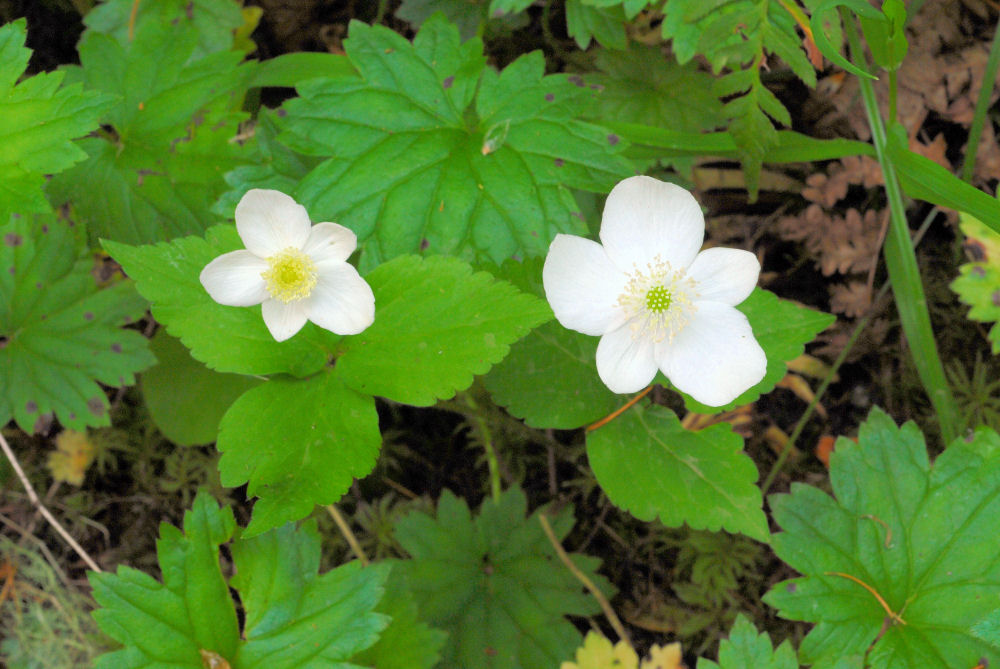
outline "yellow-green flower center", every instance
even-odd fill
[[[624,291],[618,298],[618,303],[630,325],[634,338],[649,338],[656,342],[672,340],[687,324],[696,310],[694,302],[698,296],[697,287],[693,279],[687,276],[684,270],[675,270],[658,255],[643,269],[634,266],[633,271],[626,274],[627,280]]]
[[[309,297],[317,282],[317,269],[311,258],[300,250],[289,247],[266,259],[269,266],[261,275],[265,281],[268,292],[275,299],[287,303]]]
[[[670,291],[665,287],[661,285],[652,287],[646,294],[646,307],[650,312],[657,313],[662,313],[668,310],[672,300]]]

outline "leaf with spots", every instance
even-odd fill
[[[426,21],[412,43],[384,27],[352,22],[344,47],[359,76],[309,80],[298,87],[299,97],[286,102],[282,140],[298,151],[325,159],[302,180],[294,196],[306,205],[315,220],[334,220],[355,230],[363,247],[362,266],[369,268],[398,255],[420,252],[499,262],[512,255],[543,256],[556,232],[585,233],[571,189],[605,192],[633,169],[620,154],[625,144],[602,128],[577,120],[594,92],[578,76],[544,75],[545,61],[540,51],[524,55],[498,73],[486,67],[479,38],[461,44],[457,29],[439,15]]]
[[[253,68],[242,64],[244,53],[227,48],[219,50],[221,34],[232,44],[232,33],[215,25],[204,2],[189,3],[191,20],[183,9],[175,20],[164,21],[170,7],[140,13],[131,38],[123,28],[135,3],[117,1],[100,7],[100,21],[92,20],[78,47],[82,67],[72,72],[89,89],[118,96],[119,102],[101,120],[111,130],[78,142],[88,159],[53,179],[48,190],[54,204],[71,203],[75,217],[86,224],[91,239],[103,238],[136,244],[165,240],[191,233],[200,233],[217,221],[209,209],[226,187],[223,175],[243,162],[250,149],[232,140],[247,115],[241,111],[242,98]],[[212,4],[229,7],[239,15],[239,8],[229,0]]]
[[[582,635],[564,616],[588,616],[599,612],[598,604],[560,562],[537,517],[545,512],[555,536],[561,541],[571,532],[574,520],[571,506],[555,513],[538,510],[526,519],[526,495],[517,487],[505,491],[497,501],[486,500],[474,519],[467,504],[446,490],[439,500],[436,518],[416,511],[397,522],[394,535],[412,559],[395,562],[394,568],[406,579],[417,601],[421,619],[450,633],[442,653],[441,666],[468,669],[519,669],[523,667],[556,667],[580,645]],[[572,554],[573,563],[607,595],[612,594],[612,586],[596,572],[600,560],[591,556]]]
[[[85,159],[87,155],[71,141],[95,129],[102,115],[113,103],[112,97],[93,91],[84,91],[79,83],[61,87],[66,72],[40,73],[18,82],[25,70],[31,53],[25,46],[26,22],[22,19],[0,27],[0,148],[0,221],[6,220],[10,213],[49,212],[50,207],[44,196],[45,175],[60,172]]]
[[[769,536],[767,520],[762,509],[762,494],[755,484],[758,474],[754,461],[743,452],[743,439],[727,424],[719,424],[696,432],[685,429],[672,411],[656,404],[646,407],[638,405],[601,427],[588,433],[586,444],[590,465],[598,482],[613,503],[641,520],[650,521],[656,518],[665,525],[673,527],[686,523],[693,528],[742,533],[760,541],[767,541]]]
[[[120,328],[145,314],[146,305],[129,282],[121,281],[101,287],[92,273],[95,261],[65,221],[46,215],[31,217],[14,215],[0,225],[0,425],[12,418],[28,433],[44,431],[55,416],[66,427],[80,430],[88,426],[109,425],[108,400],[100,384],[116,387],[134,384],[136,373],[155,363],[146,339],[137,331]]]
[[[996,531],[996,520],[1000,515],[1000,436],[986,427],[950,444],[931,465],[922,433],[912,421],[900,427],[885,413],[875,408],[861,427],[857,443],[842,437],[829,461],[833,496],[809,485],[793,483],[790,494],[774,495],[768,500],[782,531],[771,539],[776,555],[803,575],[776,585],[764,598],[782,617],[816,624],[800,645],[799,659],[817,669],[833,667],[838,658],[854,655],[866,657],[866,666],[893,669],[916,667],[965,668],[1000,664],[1000,651],[978,637],[972,628],[1000,606],[1000,535]]]
[[[1000,235],[978,220],[967,214],[960,213],[962,231],[968,236],[964,247],[972,254],[973,262],[966,263],[961,266],[959,276],[949,285],[963,303],[971,307],[968,313],[968,318],[977,322],[992,323],[988,335],[994,354],[1000,354],[1000,291]]]

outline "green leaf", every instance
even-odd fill
[[[217,371],[251,375],[282,373],[305,376],[321,369],[326,363],[331,349],[340,338],[308,322],[299,334],[283,342],[276,342],[263,323],[259,307],[244,308],[223,306],[212,300],[199,281],[200,271],[215,257],[243,247],[234,226],[215,226],[207,231],[205,239],[193,236],[177,239],[172,242],[134,247],[105,240],[104,247],[134,280],[139,291],[151,304],[154,317],[189,348],[193,357]]]
[[[851,10],[860,17],[872,21],[886,22],[886,18],[882,13],[863,0],[826,0],[813,9],[810,23],[815,43],[824,56],[845,70],[854,74],[859,77],[869,79],[878,79],[875,75],[854,65],[840,53],[839,45],[831,44],[824,29],[824,22],[841,7]]]
[[[45,429],[54,415],[65,427],[76,429],[109,424],[108,400],[99,384],[119,387],[135,383],[134,374],[156,362],[140,332],[120,328],[145,314],[145,304],[127,281],[100,288],[91,273],[94,263],[65,221],[48,216],[28,217],[13,214],[0,227],[0,423],[5,424],[13,417],[28,434]]]
[[[1000,234],[1000,201],[966,183],[938,164],[909,150],[905,131],[900,124],[892,124],[887,135],[887,154],[895,165],[900,184],[908,196],[970,214],[990,227],[994,231]]]
[[[771,391],[787,372],[787,363],[803,353],[806,345],[836,320],[834,316],[802,306],[792,301],[782,299],[765,289],[756,288],[750,296],[736,308],[747,316],[755,337],[767,356],[767,369],[764,377],[760,382],[743,393],[731,403],[722,407],[704,405],[685,395],[685,404],[689,411],[706,414],[716,413],[753,402],[759,397]],[[658,375],[660,382],[665,380],[663,376]]]
[[[295,52],[281,54],[276,57],[265,60],[257,64],[252,79],[247,83],[251,87],[293,87],[310,78],[350,76],[356,73],[346,56],[322,52]]]
[[[697,669],[798,669],[799,665],[794,651],[788,641],[783,642],[775,651],[767,634],[758,634],[757,630],[749,620],[740,614],[737,618],[730,632],[729,638],[721,642],[719,650],[719,659],[718,663],[702,658],[698,660]]]
[[[600,608],[558,559],[538,520],[539,510],[525,520],[526,500],[522,490],[513,487],[502,494],[498,502],[485,501],[475,519],[464,502],[445,490],[439,501],[436,519],[417,511],[403,518],[396,526],[396,537],[412,558],[395,564],[407,580],[417,600],[422,619],[449,632],[441,666],[468,669],[512,669],[556,666],[580,644],[580,634],[564,615],[594,615]],[[599,559],[576,554],[571,557],[576,565],[607,594],[612,588],[596,571]],[[572,508],[566,508],[549,518],[555,536],[562,541],[573,526]]]
[[[619,50],[627,48],[628,42],[624,27],[625,16],[621,6],[601,7],[592,6],[583,0],[567,0],[565,8],[567,29],[568,35],[574,39],[580,49],[588,49],[592,39],[606,47]]]
[[[287,102],[283,141],[298,151],[326,159],[306,176],[294,195],[320,220],[335,220],[355,230],[363,247],[362,267],[370,268],[395,256],[419,251],[499,262],[515,254],[543,255],[557,232],[583,232],[571,188],[604,193],[633,169],[618,153],[625,145],[601,128],[576,120],[581,108],[593,92],[579,81],[563,75],[544,76],[544,58],[539,51],[521,57],[499,74],[485,68],[481,42],[477,38],[461,44],[456,28],[439,16],[425,22],[412,44],[386,28],[353,22],[343,47],[362,77],[315,80],[299,85],[300,97]]]
[[[160,329],[152,339],[149,346],[159,363],[143,373],[141,382],[144,400],[151,417],[162,434],[176,444],[186,446],[213,443],[217,437],[220,420],[231,404],[246,391],[260,384],[260,379],[247,376],[214,372],[192,358],[181,342]]]
[[[769,501],[783,532],[771,538],[775,554],[804,576],[777,584],[764,598],[786,618],[817,623],[800,647],[800,659],[808,665],[851,654],[865,655],[870,666],[891,669],[927,666],[968,669],[984,658],[988,664],[1000,663],[1000,652],[974,636],[969,629],[1000,605],[1000,538],[994,528],[1000,509],[1000,436],[985,428],[953,443],[930,465],[923,437],[913,422],[898,428],[890,417],[875,408],[861,428],[858,443],[841,438],[831,459],[831,480],[834,498],[809,485],[793,484],[791,494],[772,496]]]
[[[251,538],[243,537],[233,543],[232,550],[236,573],[231,582],[238,591],[246,613],[244,637],[233,666],[239,669],[285,669],[306,668],[351,669],[357,666],[346,662],[352,655],[372,645],[388,622],[387,616],[372,612],[383,595],[382,586],[388,573],[387,565],[378,565],[362,569],[360,563],[353,562],[319,575],[320,538],[312,522],[297,530],[291,525]]]
[[[950,284],[950,288],[958,294],[960,300],[971,307],[968,313],[968,318],[979,322],[994,323],[989,332],[988,337],[992,344],[992,350],[994,354],[1000,353],[1000,307],[1000,236],[977,219],[963,213],[960,217],[960,227],[967,237],[966,245],[977,250],[982,259],[959,266],[960,275]]]
[[[431,669],[438,665],[442,649],[447,639],[447,634],[423,623],[420,618],[414,597],[398,569],[393,569],[385,585],[386,593],[375,610],[392,618],[389,626],[383,631],[375,645],[351,659],[354,663],[379,669]]]
[[[234,41],[234,31],[244,23],[240,5],[232,0],[160,0],[135,4],[134,0],[107,0],[86,14],[84,22],[90,32],[111,36],[120,44],[124,46],[137,37],[139,32],[147,25],[181,25],[185,32],[196,35],[196,48],[193,54],[197,57],[231,49]],[[134,27],[130,36],[130,23]]]
[[[31,51],[24,47],[26,36],[25,20],[21,19],[0,27],[0,221],[5,221],[11,213],[47,212],[51,210],[43,191],[46,175],[66,170],[87,156],[70,141],[95,129],[101,116],[113,103],[112,97],[91,91],[84,92],[80,83],[60,88],[65,72],[39,73],[16,83],[26,68]]]
[[[308,515],[316,504],[333,504],[346,492],[353,479],[365,477],[374,467],[382,443],[374,401],[370,396],[359,394],[344,384],[339,365],[303,380],[280,376],[248,391],[236,401],[221,420],[217,447],[222,454],[218,467],[223,485],[235,487],[248,482],[248,495],[260,497],[255,504],[252,521],[243,535],[249,537]]]
[[[743,451],[743,439],[726,424],[720,424],[695,432],[684,429],[676,415],[666,408],[654,405],[647,408],[637,406],[598,429],[587,433],[587,449],[590,465],[598,482],[611,501],[640,520],[649,521],[658,518],[663,525],[674,527],[686,522],[691,528],[739,532],[765,543],[769,539],[767,521],[762,509],[762,495],[755,483],[758,473],[753,462]]]
[[[366,277],[376,297],[376,316],[373,325],[357,336],[344,340],[343,351],[336,368],[346,384],[360,392],[418,406],[428,406],[471,385],[474,374],[483,374],[507,355],[510,345],[537,325],[551,318],[551,311],[545,302],[483,272],[474,273],[469,265],[455,258],[405,256],[381,265]]]
[[[159,21],[152,18],[137,25],[133,39],[122,41],[90,29],[80,41],[79,52],[87,88],[115,94],[122,100],[102,121],[114,131],[79,143],[89,156],[86,161],[54,178],[48,189],[54,203],[71,202],[77,218],[86,223],[92,238],[102,237],[132,243],[153,242],[202,231],[215,222],[208,209],[225,187],[222,175],[239,164],[245,151],[238,143],[230,141],[247,115],[239,110],[243,90],[253,68],[238,66],[244,54],[234,51],[220,51],[198,57],[200,33],[190,21]],[[127,11],[132,3],[117,3],[112,7],[119,12]]]
[[[231,659],[235,654],[239,640],[237,616],[219,566],[219,544],[229,541],[236,527],[231,509],[220,510],[210,496],[201,492],[196,498],[192,509],[184,514],[184,532],[166,523],[161,524],[157,552],[164,580],[162,584],[140,571],[122,565],[115,574],[90,572],[88,576],[97,602],[101,608],[93,613],[103,631],[124,645],[124,649],[101,656],[95,666],[99,669],[127,669],[145,667],[203,668],[201,649]]]

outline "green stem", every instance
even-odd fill
[[[890,124],[897,122],[897,74],[896,70],[890,70],[888,73],[889,99],[889,104],[888,117]]]
[[[878,159],[883,172],[890,209],[891,219],[883,250],[903,331],[910,348],[914,364],[937,416],[944,443],[950,443],[958,434],[959,423],[957,406],[946,377],[933,335],[932,326],[917,262],[909,232],[902,195],[893,163],[887,152],[887,136],[878,108],[874,90],[869,79],[858,78]],[[864,56],[857,28],[848,11],[841,7],[842,15],[853,59],[857,63],[863,63]]]
[[[965,181],[971,181],[974,173],[975,164],[978,147],[990,105],[990,101],[1000,62],[1000,20],[998,20],[974,113],[974,117],[970,128],[969,137],[961,173],[961,178]]]
[[[486,420],[478,410],[478,405],[470,393],[465,393],[464,398],[467,405],[475,412],[472,418],[480,435],[487,459],[491,488],[491,496],[494,501],[498,502],[502,492],[498,458],[493,445],[492,435]]]

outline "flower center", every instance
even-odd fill
[[[622,307],[629,322],[634,338],[651,338],[654,342],[670,341],[682,330],[696,310],[694,301],[698,296],[695,281],[686,275],[684,270],[674,270],[658,254],[642,271],[637,267],[627,275],[628,281],[623,292],[618,299],[618,304]]]
[[[265,281],[267,290],[273,298],[286,303],[306,298],[310,295],[317,282],[317,269],[311,258],[300,250],[289,247],[266,259],[270,267],[260,274]]]

